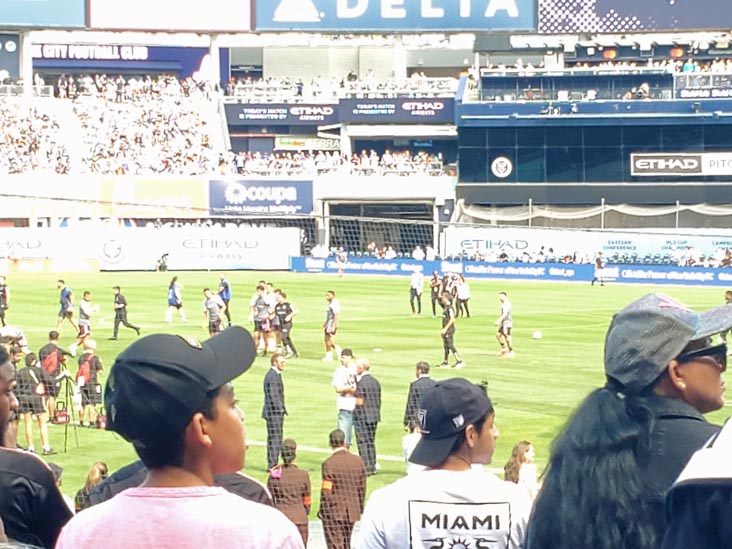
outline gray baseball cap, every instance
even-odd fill
[[[723,305],[698,314],[679,302],[663,294],[649,294],[628,305],[614,316],[607,333],[605,344],[605,372],[607,376],[619,382],[631,393],[638,393],[653,383],[667,367],[669,363],[681,353],[690,342],[704,339],[732,328],[732,305]]]

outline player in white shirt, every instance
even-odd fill
[[[472,464],[487,464],[491,462],[499,432],[496,426],[493,406],[484,389],[462,378],[453,378],[438,383],[423,395],[419,412],[422,436],[410,457],[410,461],[428,467],[424,471],[416,472],[372,493],[362,515],[359,549],[399,549],[433,547],[462,547],[504,549],[523,548],[531,504],[527,492],[516,485],[499,479],[492,474],[473,468]]]
[[[424,280],[424,276],[422,272],[416,269],[412,274],[410,280],[410,303],[412,315],[421,315],[421,311],[422,307],[421,302],[421,297],[423,290]],[[417,307],[415,310],[415,299],[417,303]]]

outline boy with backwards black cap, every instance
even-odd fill
[[[426,470],[414,473],[372,493],[361,519],[361,538],[359,547],[363,549],[382,548],[399,549],[424,546],[514,548],[523,546],[531,504],[528,493],[516,485],[499,479],[493,474],[474,469],[472,464],[490,464],[499,433],[496,426],[493,406],[484,389],[462,378],[453,378],[437,383],[422,396],[418,412],[422,436],[410,457],[410,462],[426,466]]]
[[[234,547],[303,548],[302,541],[296,527],[275,509],[239,498],[214,485],[214,474],[235,472],[243,467],[246,448],[242,412],[238,405],[230,382],[249,369],[257,353],[251,336],[240,327],[233,327],[204,342],[167,334],[151,335],[136,341],[118,356],[110,372],[105,393],[108,428],[130,441],[150,472],[142,487],[129,489],[110,500],[78,515],[63,531],[57,544],[59,548],[96,546],[102,539],[105,547],[141,547],[153,545],[182,548]]]

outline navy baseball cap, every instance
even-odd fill
[[[236,378],[248,370],[256,357],[256,350],[251,335],[241,327],[231,327],[201,343],[194,339],[170,334],[153,334],[135,341],[117,357],[107,380],[104,399],[107,416],[107,430],[114,431],[138,447],[151,447],[165,442],[182,431],[196,412],[200,410],[211,392]]]
[[[631,393],[637,393],[649,386],[661,375],[671,361],[678,356],[691,342],[705,339],[732,328],[732,305],[724,305],[699,313],[695,312],[679,302],[663,294],[649,294],[629,304],[614,316],[606,336],[605,347],[605,374],[620,383]]]
[[[493,406],[484,388],[475,384],[464,378],[453,378],[438,382],[421,396],[418,412],[421,433],[421,437],[409,458],[410,462],[431,467],[438,467],[448,458],[457,438],[468,425],[476,422],[493,412]]]

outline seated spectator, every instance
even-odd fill
[[[90,467],[83,487],[77,491],[74,501],[75,510],[77,513],[89,507],[89,494],[92,488],[96,486],[107,478],[108,470],[107,464],[103,462],[96,462]]]
[[[526,488],[533,500],[538,492],[539,485],[538,480],[537,468],[534,462],[535,454],[533,445],[527,441],[519,441],[513,448],[511,456],[504,467],[504,480],[514,483]]]
[[[661,546],[667,523],[664,507],[666,494],[689,459],[719,428],[707,422],[703,415],[724,406],[722,373],[726,367],[726,345],[713,345],[712,337],[732,327],[732,308],[727,305],[698,314],[663,294],[650,294],[631,303],[614,316],[606,336],[604,361],[606,385],[592,392],[579,407],[555,442],[543,484],[535,503],[529,530],[528,548],[585,547],[614,549],[619,547],[654,548]]]
[[[168,334],[151,335],[137,340],[119,355],[111,369],[105,392],[108,428],[130,441],[149,472],[144,486],[127,490],[116,497],[76,515],[63,531],[56,546],[61,549],[93,546],[102,538],[109,548],[145,547],[154,539],[163,539],[168,546],[302,548],[302,541],[294,525],[275,509],[239,498],[214,485],[214,475],[235,472],[243,467],[246,448],[243,414],[237,405],[231,381],[249,369],[257,353],[251,335],[239,327],[231,327],[203,343]]]
[[[448,539],[461,541],[466,548],[493,544],[497,547],[523,547],[531,505],[528,495],[514,484],[500,480],[490,473],[472,468],[472,464],[490,464],[498,435],[493,406],[484,389],[460,377],[438,382],[424,393],[420,402],[420,427],[422,435],[410,457],[410,461],[428,467],[423,471],[414,473],[372,493],[361,520],[360,548],[400,549],[411,546],[416,538],[422,544]],[[491,516],[490,524],[483,523],[480,528],[465,525],[462,509],[469,508],[471,503],[481,507],[481,516]],[[444,520],[420,520],[425,515],[451,518]]]

